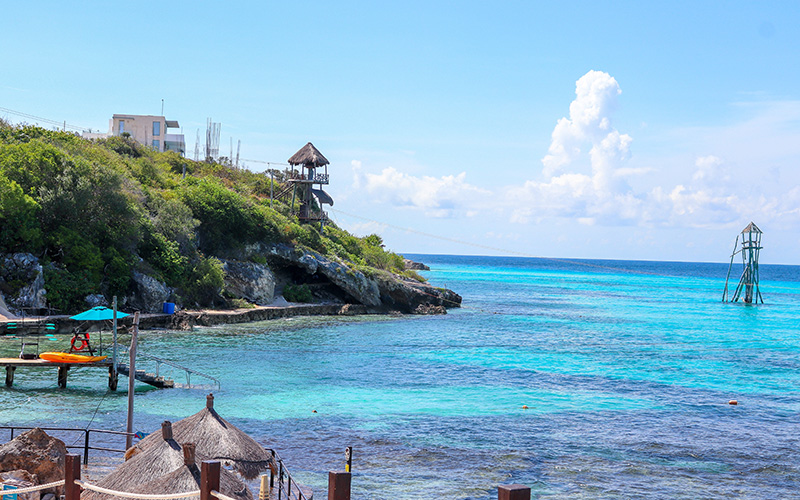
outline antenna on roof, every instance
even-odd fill
[[[164,100],[162,97],[161,102],[161,115],[159,116],[164,116]]]
[[[221,123],[213,123],[210,118],[207,119],[206,142],[206,153],[205,157],[206,161],[210,161],[217,160],[219,155],[219,144],[221,128]]]
[[[235,163],[236,168],[240,167],[239,166],[239,156],[240,152],[241,140],[238,140],[237,147]]]

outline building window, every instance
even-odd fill
[[[153,136],[160,136],[160,128],[161,123],[156,121],[157,122],[153,122]]]
[[[119,122],[119,135],[121,135],[124,131],[124,122],[125,121],[121,120]]]
[[[156,139],[153,139],[152,142],[152,147],[157,150],[160,150],[160,140]]]

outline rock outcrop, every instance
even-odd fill
[[[301,268],[306,274],[311,276],[318,275],[331,283],[340,289],[350,301],[369,306],[381,306],[381,298],[377,283],[359,271],[350,268],[340,263],[335,262],[316,252],[297,249],[288,245],[276,244],[265,248],[264,252],[277,266]]]
[[[422,263],[413,261],[408,259],[404,259],[404,265],[405,269],[409,270],[424,271],[430,271],[430,267]]]
[[[0,289],[6,292],[4,296],[9,310],[17,314],[24,308],[46,308],[46,295],[43,268],[36,257],[28,253],[16,253],[3,256],[0,263]]]
[[[148,275],[142,273],[138,271],[134,271],[132,276],[134,287],[134,293],[128,298],[127,307],[147,313],[161,313],[163,302],[167,302],[169,298],[172,294],[172,290],[163,283]]]
[[[275,266],[292,267],[303,270],[305,274],[330,283],[342,291],[346,303],[355,303],[386,310],[412,314],[444,314],[447,308],[460,307],[461,297],[452,291],[433,287],[429,285],[381,271],[375,271],[374,276],[368,276],[358,270],[332,260],[313,251],[297,249],[288,245],[274,245],[261,249]]]
[[[274,299],[276,279],[268,266],[255,263],[229,260],[223,262],[225,274],[225,290],[237,298],[241,298],[260,305],[264,305],[272,303]]]
[[[449,289],[437,288],[427,284],[387,274],[378,278],[381,300],[384,305],[404,313],[421,314],[442,314],[446,312],[446,308],[460,307],[462,299],[459,295]]]
[[[39,485],[57,481],[64,478],[64,469],[66,450],[65,444],[60,440],[50,436],[37,427],[31,430],[19,435],[12,440],[0,446],[0,471],[14,471],[23,470],[35,476]],[[59,488],[58,494],[63,494],[63,488]]]

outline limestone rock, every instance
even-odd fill
[[[360,304],[371,306],[381,306],[381,300],[377,282],[358,271],[331,260],[319,253],[308,250],[300,250],[284,244],[274,244],[265,248],[264,252],[273,260],[277,260],[284,266],[292,266],[302,269],[309,275],[317,274],[325,278],[341,290],[354,301]]]
[[[382,304],[405,313],[422,314],[439,314],[446,313],[446,308],[460,307],[462,299],[459,295],[452,291],[396,276],[384,275],[378,281]]]
[[[24,470],[15,470],[17,471],[4,472],[0,473],[0,483],[7,485],[14,486],[19,489],[38,485],[38,479],[36,475]],[[17,500],[40,500],[40,495],[38,491],[25,494],[17,494]],[[3,497],[7,499],[11,497]]]
[[[90,294],[85,297],[85,301],[89,308],[93,308],[99,306],[109,306],[108,302],[102,294]]]
[[[46,294],[43,269],[37,258],[29,253],[6,254],[0,261],[0,287],[10,289],[12,293],[4,297],[11,312],[19,313],[24,308],[46,308]]]
[[[245,262],[228,260],[223,262],[225,274],[225,290],[238,298],[242,298],[260,305],[265,305],[273,302],[275,290],[275,277],[268,266],[249,262]]]
[[[430,271],[430,267],[422,263],[413,261],[408,259],[404,259],[404,265],[405,269],[410,270],[417,270]]]
[[[133,274],[134,291],[132,296],[128,298],[127,305],[134,309],[138,309],[147,313],[158,313],[162,312],[162,304],[167,301],[172,294],[172,290],[163,283],[152,277],[135,270]]]
[[[65,444],[60,440],[50,436],[37,427],[31,430],[19,435],[12,440],[0,446],[0,471],[9,471],[24,470],[37,477],[40,485],[57,481],[64,478],[64,472],[65,456],[67,452]],[[63,487],[56,494],[63,493]]]

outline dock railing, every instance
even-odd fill
[[[210,385],[218,389],[222,386],[220,380],[212,376],[190,368],[181,365],[173,361],[148,354],[138,351],[137,358],[142,358],[147,361],[155,362],[155,376],[160,377],[162,364],[179,371],[183,371],[185,375],[187,388],[192,388],[191,379],[192,375],[206,379],[212,383],[208,384],[195,386],[198,388],[204,388]],[[119,358],[123,360],[128,356],[128,347],[117,343],[118,348]]]
[[[91,446],[91,439],[92,433],[104,435],[125,436],[135,436],[135,434],[120,431],[116,431],[97,429],[92,429],[53,427],[37,427],[44,431],[53,431],[69,433],[83,433],[83,445],[78,445],[74,444],[66,445],[66,449],[83,449],[83,460],[85,465],[88,464],[89,450],[111,452],[124,454],[127,450],[100,446]],[[25,431],[37,428],[34,426],[0,426],[0,429],[10,431],[10,439],[14,439],[15,432],[20,431]]]
[[[272,469],[270,470],[269,491],[275,493],[277,500],[291,500],[294,491],[294,497],[298,500],[307,500],[306,496],[303,492],[299,485],[292,477],[288,470],[284,465],[283,460],[274,449],[265,449],[272,454],[274,460],[278,465],[277,475]],[[277,485],[274,484],[277,477]]]

